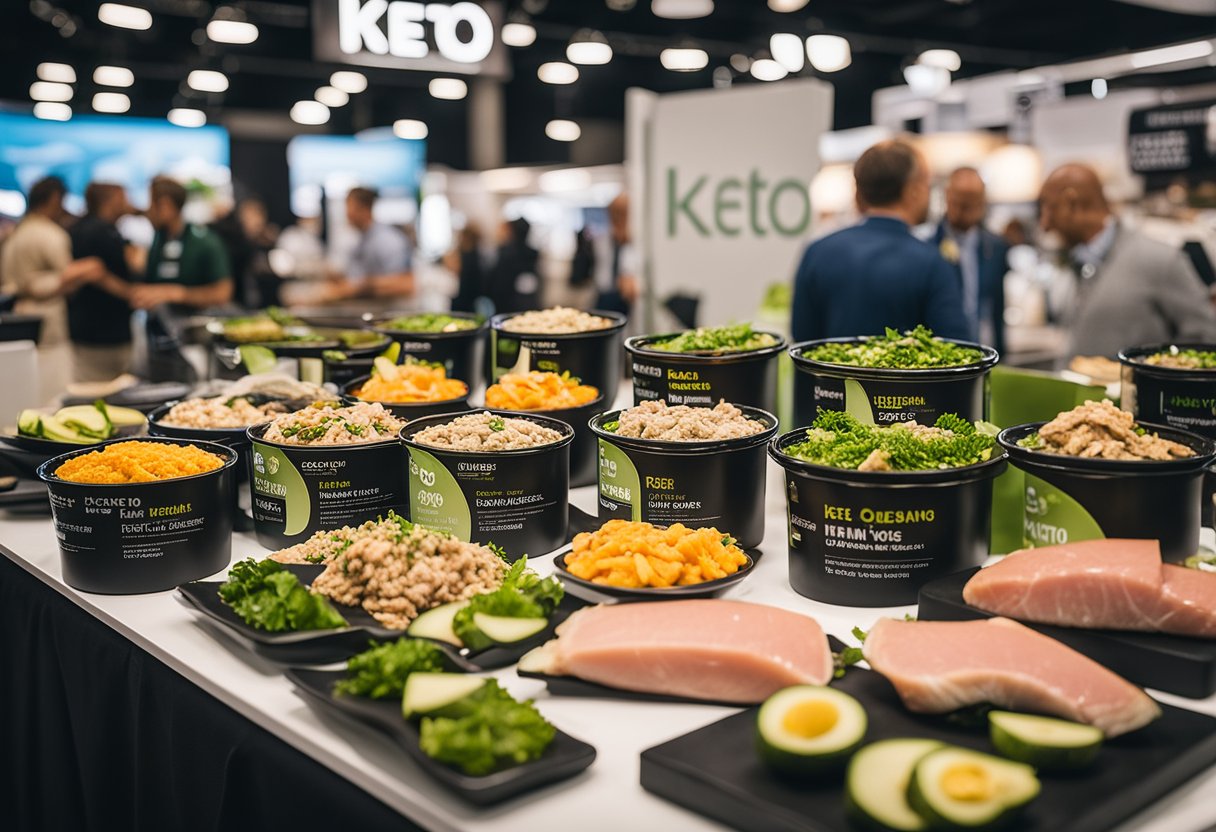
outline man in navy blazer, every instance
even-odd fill
[[[984,227],[983,222],[987,207],[984,181],[974,168],[964,167],[956,170],[950,176],[945,190],[946,212],[930,241],[953,267],[962,292],[963,308],[969,327],[968,338],[994,347],[1003,354],[1005,345],[1004,306],[1004,281],[1008,268],[1008,246],[1001,238]]]
[[[811,243],[804,253],[795,278],[791,330],[795,340],[883,334],[888,326],[904,331],[922,323],[943,337],[964,338],[970,333],[963,311],[960,278],[934,247],[912,236],[910,228],[926,220],[929,201],[929,169],[922,155],[906,142],[896,140],[877,143],[861,155],[854,167],[858,210],[865,216],[861,222]]]

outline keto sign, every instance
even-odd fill
[[[785,237],[800,237],[807,230],[811,215],[808,187],[807,183],[794,178],[785,178],[773,181],[764,178],[758,169],[753,168],[746,177],[729,176],[714,181],[708,173],[695,177],[683,176],[675,166],[666,169],[665,207],[667,238],[676,238],[684,228],[702,237],[737,237],[743,234],[756,237],[776,236]]]
[[[476,63],[486,59],[493,46],[495,37],[494,24],[484,9],[472,2],[460,2],[453,4],[411,2],[404,0],[338,0],[338,28],[340,49],[347,54],[355,54],[365,50],[378,55],[391,55],[403,58],[426,58],[431,52],[426,38],[426,25],[432,25],[435,48],[443,58],[460,63]],[[460,36],[462,22],[467,30],[467,37]]]

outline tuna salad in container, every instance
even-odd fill
[[[142,438],[138,440],[115,440],[47,460],[37,472],[47,485],[65,582],[79,590],[109,594],[130,594],[161,591],[212,574],[230,563],[237,452],[219,444],[164,438]]]
[[[468,410],[469,386],[464,381],[448,377],[443,365],[408,357],[404,364],[396,364],[386,358],[376,358],[371,375],[355,379],[344,387],[344,391],[353,401],[378,402],[397,417],[407,420],[435,414],[460,412]]]
[[[496,315],[491,321],[492,383],[507,373],[525,373],[533,370],[569,374],[602,391],[606,403],[615,400],[622,371],[622,331],[626,323],[626,317],[614,312],[585,311],[559,306],[547,309]]]
[[[370,325],[374,331],[388,336],[401,346],[401,357],[403,361],[411,357],[442,365],[449,378],[462,379],[476,389],[482,384],[484,371],[484,352],[488,323],[481,317],[471,313],[445,312],[441,313],[420,313],[394,314],[373,318]]]
[[[272,550],[304,539],[319,529],[362,523],[391,511],[406,512],[407,500],[404,453],[397,436],[405,422],[379,404],[372,403],[340,404],[320,402],[247,429],[251,442],[250,477],[254,523],[258,541]]]
[[[785,433],[771,442],[768,453],[785,471],[789,526],[790,584],[798,593],[820,601],[847,606],[870,607],[915,604],[921,585],[935,578],[981,564],[989,553],[989,528],[993,479],[1006,468],[1004,455],[996,444],[995,427],[946,414],[927,425],[909,421],[876,427],[841,411],[824,410],[809,427]]]
[[[1053,545],[1100,538],[1135,538],[1159,540],[1163,559],[1179,563],[1198,552],[1203,475],[1216,455],[1216,441],[1166,425],[1139,422],[1132,414],[1105,400],[1089,401],[1048,421],[1004,429],[998,438],[1013,464],[1025,474],[1023,539],[1026,547]]]
[[[569,424],[575,432],[570,451],[571,487],[577,487],[594,484],[596,480],[596,441],[588,424],[591,417],[603,411],[604,399],[599,390],[569,375],[537,371],[523,373],[509,373],[502,376],[485,391],[485,403],[488,408],[519,413],[541,413]]]
[[[761,409],[721,402],[712,407],[670,406],[664,401],[647,401],[629,409],[601,414],[591,420],[591,428],[598,439],[598,515],[600,520],[620,519],[666,525],[680,523],[693,528],[707,526],[728,530],[741,548],[758,547],[764,536],[765,461],[764,446],[776,431],[776,417]]]
[[[785,339],[774,333],[754,330],[749,323],[715,327],[704,327],[679,333],[631,337],[624,343],[631,360],[633,376],[634,403],[661,399],[672,405],[711,406],[720,401],[727,401],[774,411],[778,357],[785,348]]]
[[[400,433],[409,455],[408,473],[411,520],[466,541],[492,541],[517,558],[523,554],[540,555],[553,550],[566,541],[570,474],[570,447],[575,433],[569,424],[546,416],[489,410],[454,416],[450,414],[426,417],[409,422]]]
[[[884,335],[820,340],[796,344],[788,350],[795,364],[794,422],[798,425],[809,425],[821,410],[846,411],[863,423],[883,425],[906,420],[930,425],[941,415],[949,413],[971,420],[984,419],[986,374],[998,361],[998,352],[988,346],[935,337],[930,329],[920,326],[902,333],[889,327]]]

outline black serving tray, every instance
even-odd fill
[[[779,779],[761,764],[755,749],[756,708],[751,708],[641,753],[641,783],[644,789],[700,814],[746,832],[847,832],[856,828],[845,818],[842,776],[797,782]],[[1063,776],[1042,775],[1042,793],[1007,832],[1105,832],[1181,785],[1216,762],[1216,718],[1163,704],[1161,718],[1139,731],[1108,741],[1092,769]],[[854,668],[832,685],[856,697],[868,712],[867,742],[900,737],[925,737],[992,753],[985,726],[972,726],[941,716],[916,715],[905,710],[890,683],[877,673]]]
[[[467,801],[482,806],[501,802],[521,795],[528,791],[574,776],[591,765],[596,756],[595,748],[558,730],[550,745],[539,759],[482,776],[471,776],[428,757],[419,747],[419,730],[417,725],[402,716],[400,700],[393,698],[378,700],[353,696],[333,696],[334,683],[346,677],[343,671],[288,669],[286,676],[309,702],[323,709],[337,711],[367,724],[386,734],[403,747],[430,776]]]
[[[1193,638],[1164,634],[1081,629],[1025,622],[1028,626],[1063,643],[1103,665],[1132,682],[1141,686],[1192,698],[1205,698],[1216,692],[1216,640]],[[962,596],[963,587],[979,569],[971,569],[949,575],[928,583],[920,589],[918,617],[927,620],[966,620],[990,618],[995,615],[966,604]]]
[[[386,628],[362,608],[333,604],[351,626],[338,629],[272,633],[249,626],[229,607],[220,600],[218,592],[221,581],[197,581],[178,586],[177,590],[185,601],[254,652],[279,663],[297,665],[326,664],[343,660],[368,648],[370,642],[394,641],[406,635],[405,631]],[[575,610],[585,605],[584,601],[567,593],[552,616],[546,629],[528,639],[509,646],[494,646],[478,651],[469,651],[441,641],[426,639],[440,648],[455,667],[468,672],[491,670],[513,664],[526,652],[552,638],[556,627]],[[285,564],[307,587],[323,570],[324,566],[308,564]]]

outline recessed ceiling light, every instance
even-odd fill
[[[920,97],[933,97],[945,91],[950,85],[950,72],[945,68],[916,63],[905,67],[903,71],[905,81],[912,92]]]
[[[612,48],[603,34],[594,30],[581,30],[576,32],[567,46],[566,53],[567,59],[574,64],[587,65],[603,65],[609,63],[613,56]]]
[[[733,53],[729,60],[731,66],[736,72],[743,73],[749,71],[751,64],[751,58],[745,54],[739,53]]]
[[[421,120],[411,119],[401,119],[394,122],[393,127],[393,132],[398,138],[410,140],[421,140],[427,138],[429,132],[427,124]]]
[[[511,47],[522,48],[530,46],[535,42],[537,34],[533,24],[522,22],[507,22],[501,30],[501,39],[504,44]]]
[[[834,35],[823,34],[809,36],[806,41],[806,51],[808,59],[814,69],[820,72],[828,73],[841,70],[851,65],[851,48],[849,42],[846,38]]]
[[[223,92],[229,88],[229,82],[227,78],[222,72],[211,70],[192,70],[187,77],[187,85],[192,89],[202,92]]]
[[[130,109],[130,100],[127,94],[111,92],[101,92],[94,95],[92,101],[92,106],[95,111],[105,113],[124,113]]]
[[[928,66],[941,68],[951,72],[958,71],[961,66],[961,58],[956,51],[949,49],[931,49],[923,52],[918,56],[917,63]]]
[[[771,10],[780,13],[789,13],[801,10],[808,4],[809,0],[768,0],[768,5]]]
[[[362,92],[367,89],[368,83],[366,77],[361,73],[354,71],[337,71],[332,74],[330,78],[330,85],[351,95]]]
[[[44,62],[37,66],[37,78],[44,81],[70,84],[77,80],[74,68],[69,64]]]
[[[30,98],[36,101],[66,102],[72,99],[74,92],[72,87],[66,84],[42,81],[38,81],[31,84],[29,91]]]
[[[314,100],[303,100],[295,103],[290,111],[290,118],[297,123],[305,125],[321,125],[327,123],[330,117],[330,109],[323,104]]]
[[[799,72],[803,69],[806,59],[804,42],[800,36],[792,33],[774,33],[770,39],[770,51],[774,59],[784,67],[788,72],[795,73]]]
[[[467,96],[467,84],[462,80],[455,78],[433,78],[428,85],[428,91],[433,98],[444,100],[461,100]]]
[[[206,29],[208,38],[216,43],[237,44],[247,44],[255,42],[259,35],[259,30],[256,25],[240,19],[222,18],[217,16],[208,23]]]
[[[1091,93],[1093,97],[1098,100],[1104,99],[1108,93],[1108,82],[1103,78],[1095,78],[1091,83]]]
[[[72,115],[72,109],[68,104],[59,102],[47,102],[43,101],[35,104],[33,110],[33,114],[38,118],[47,120],[62,121],[66,121],[70,119]]]
[[[579,70],[574,65],[563,62],[546,62],[539,67],[537,73],[539,80],[545,83],[557,85],[571,84],[577,81],[579,76]]]
[[[150,12],[144,9],[117,3],[102,3],[98,8],[98,19],[103,23],[116,27],[137,30],[148,30],[152,24],[152,17]]]
[[[174,108],[169,111],[166,118],[172,123],[181,127],[197,128],[206,125],[206,115],[202,110],[191,108]]]
[[[685,72],[697,71],[705,68],[708,63],[708,55],[705,50],[694,47],[674,47],[661,50],[660,61],[664,68],[672,71]]]
[[[581,135],[581,129],[577,122],[571,120],[561,119],[553,119],[546,124],[545,131],[546,136],[553,140],[563,142],[573,142],[579,139]]]
[[[714,9],[714,0],[651,0],[651,11],[657,17],[669,19],[692,19],[704,17],[710,15]]]
[[[322,86],[317,89],[314,95],[315,99],[328,107],[333,108],[345,106],[349,101],[349,94],[339,88],[332,86]]]
[[[752,62],[750,71],[753,77],[761,81],[777,81],[785,78],[788,74],[788,70],[775,60],[768,58],[762,58]]]
[[[102,86],[126,88],[132,86],[134,79],[133,73],[129,68],[103,65],[96,68],[92,76],[95,84]]]

